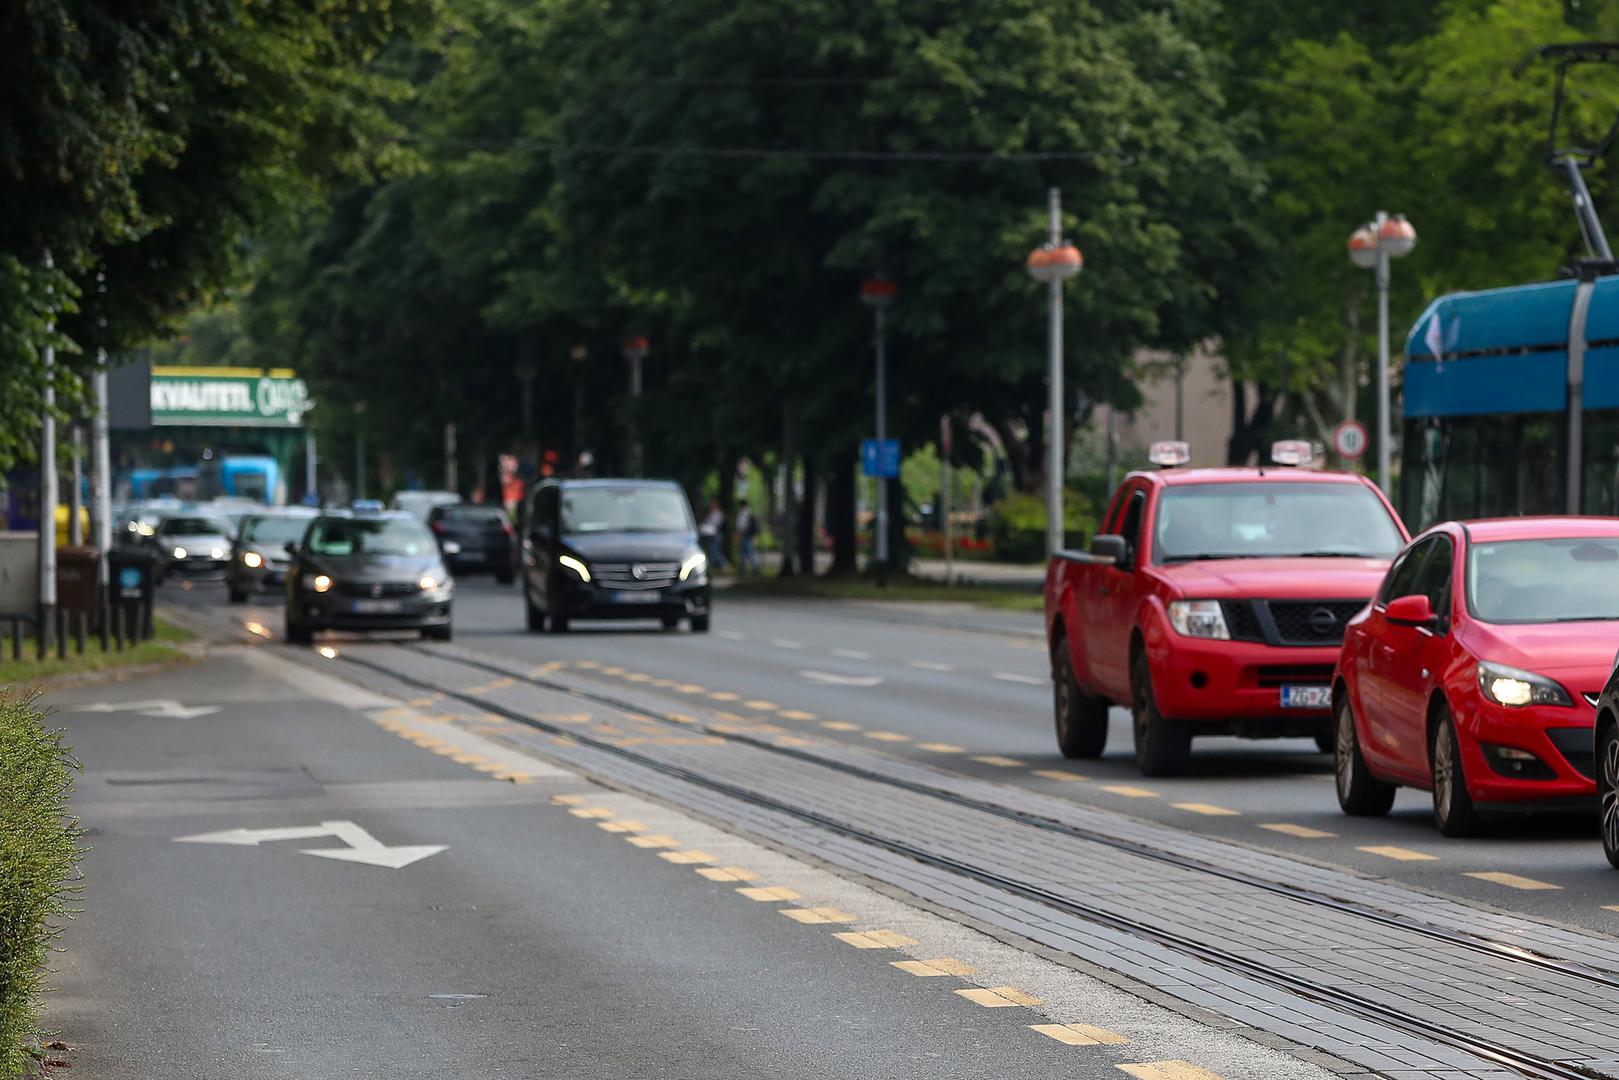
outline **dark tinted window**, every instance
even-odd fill
[[[1434,611],[1441,614],[1448,614],[1447,610],[1454,557],[1453,543],[1448,537],[1440,536],[1433,539],[1433,549],[1426,559],[1414,586],[1414,592],[1427,596]]]
[[[1133,551],[1136,547],[1139,536],[1142,512],[1145,501],[1145,493],[1138,488],[1130,491],[1122,522],[1119,527],[1119,533],[1128,543]]]
[[[1418,585],[1424,562],[1433,548],[1434,542],[1430,538],[1408,549],[1392,567],[1380,595],[1380,602],[1384,604],[1393,599],[1403,596],[1416,594],[1419,590]]]
[[[216,519],[185,517],[164,519],[159,531],[166,536],[213,536],[224,535],[229,532],[228,526]]]
[[[615,486],[566,488],[562,493],[561,526],[563,534],[611,532],[694,532],[695,527],[685,496],[679,489],[663,486]]]

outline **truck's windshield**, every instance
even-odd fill
[[[1290,482],[1280,483],[1248,482],[1172,486],[1162,492],[1156,512],[1153,558],[1160,563],[1215,559],[1282,557],[1357,557],[1390,558],[1405,544],[1398,526],[1374,492],[1358,484]]]
[[[563,534],[615,532],[690,532],[696,530],[684,493],[673,487],[615,485],[565,489],[562,497],[561,526]]]

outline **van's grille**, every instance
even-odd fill
[[[673,562],[643,562],[639,563],[592,563],[591,568],[593,580],[603,587],[621,590],[651,589],[667,587],[677,582],[680,564]]]

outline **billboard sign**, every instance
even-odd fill
[[[150,394],[152,425],[157,426],[244,426],[301,428],[303,415],[313,406],[305,384],[291,369],[270,369],[154,366],[151,370]]]

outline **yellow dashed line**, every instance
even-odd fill
[[[779,710],[779,706],[772,702],[764,700],[747,700],[742,703],[745,707],[753,710],[767,712],[774,712]]]
[[[844,732],[851,732],[861,730],[860,725],[844,721],[822,721],[820,726],[828,730]]]
[[[891,965],[903,971],[919,977],[953,976],[960,977],[970,976],[975,973],[975,969],[952,958],[945,957],[926,960],[891,961]]]
[[[663,834],[658,834],[651,836],[634,836],[626,837],[629,843],[642,848],[677,848],[681,846],[680,841]]]
[[[792,901],[801,899],[801,895],[795,891],[784,887],[746,887],[735,890],[748,899],[761,902],[774,901]]]
[[[564,805],[569,806],[578,805],[588,800],[588,796],[579,794],[565,794],[563,795],[556,795],[551,798],[551,802],[558,805]]]
[[[879,731],[869,731],[865,733],[865,737],[875,740],[887,742],[908,742],[912,740],[911,736],[897,732]]]
[[[984,764],[999,767],[1016,767],[1021,766],[1025,763],[1015,758],[994,755],[973,756],[970,760]]]
[[[493,779],[515,783],[526,783],[531,782],[536,778],[531,774],[515,771],[492,774]]]
[[[707,692],[705,688],[697,684],[685,683],[673,687],[679,692],[692,695],[699,694],[703,694]]]
[[[1358,850],[1383,857],[1399,861],[1434,861],[1438,858],[1432,855],[1397,846],[1387,845],[1379,846],[1359,846]]]
[[[725,702],[730,702],[740,700],[740,695],[732,692],[724,691],[709,692],[708,696],[713,700]]]
[[[991,988],[978,988],[956,989],[955,994],[984,1007],[995,1008],[1021,1006],[1029,1007],[1041,1005],[1041,1000],[1009,985]]]
[[[1088,780],[1086,776],[1068,771],[1056,769],[1041,769],[1032,771],[1032,775],[1056,781],[1067,782],[1078,782]]]
[[[651,827],[639,821],[603,821],[597,823],[599,828],[612,833],[641,832],[646,831]]]
[[[574,662],[574,666],[587,670],[599,668],[601,666],[597,661],[591,660],[579,660]]]
[[[486,759],[480,755],[476,755],[462,752],[452,754],[450,759],[459,764],[475,765],[486,762]]]
[[[847,923],[856,921],[857,916],[833,907],[819,907],[817,908],[798,908],[778,909],[782,915],[800,923],[811,924],[834,923]]]
[[[1118,795],[1131,798],[1153,798],[1158,797],[1158,793],[1152,790],[1130,785],[1102,785],[1101,790]]]
[[[690,864],[699,863],[710,864],[718,860],[713,856],[700,850],[693,849],[682,851],[667,851],[659,853],[659,858],[676,864]]]
[[[1029,1029],[1069,1045],[1122,1045],[1128,1042],[1125,1037],[1103,1028],[1078,1023],[1060,1024],[1032,1024]]]
[[[758,876],[755,872],[742,868],[734,867],[702,867],[696,868],[696,873],[710,881],[723,882],[749,881],[756,880]]]
[[[866,932],[834,932],[833,937],[859,949],[874,949],[897,948],[917,944],[917,940],[886,930],[878,930]]]
[[[800,710],[783,710],[780,715],[784,718],[791,720],[806,721],[812,721],[817,718],[815,713]]]
[[[800,747],[813,745],[812,740],[790,735],[781,735],[775,741],[775,745],[793,747]]]
[[[555,745],[565,747],[571,747],[579,745],[577,740],[563,735],[555,735],[551,737],[550,742]]]
[[[1554,884],[1505,872],[1468,872],[1466,876],[1523,891],[1557,890],[1563,887]]]
[[[642,673],[635,673],[627,673],[624,677],[629,681],[637,683],[647,683],[652,681],[652,676]]]
[[[965,752],[965,748],[954,744],[938,742],[918,743],[918,748],[928,752],[944,754],[956,754]]]
[[[1174,808],[1206,816],[1239,816],[1239,812],[1226,808],[1209,804],[1188,802],[1170,804]]]
[[[1116,1065],[1118,1069],[1140,1080],[1223,1080],[1219,1075],[1181,1060],[1166,1060],[1157,1062]]]
[[[617,666],[602,666],[597,669],[603,674],[616,677],[626,674],[625,669]]]
[[[615,812],[608,808],[596,807],[570,809],[569,813],[577,817],[588,819],[602,819],[616,816]]]
[[[1309,827],[1287,823],[1260,824],[1260,828],[1291,836],[1309,839],[1330,838],[1338,834]]]

